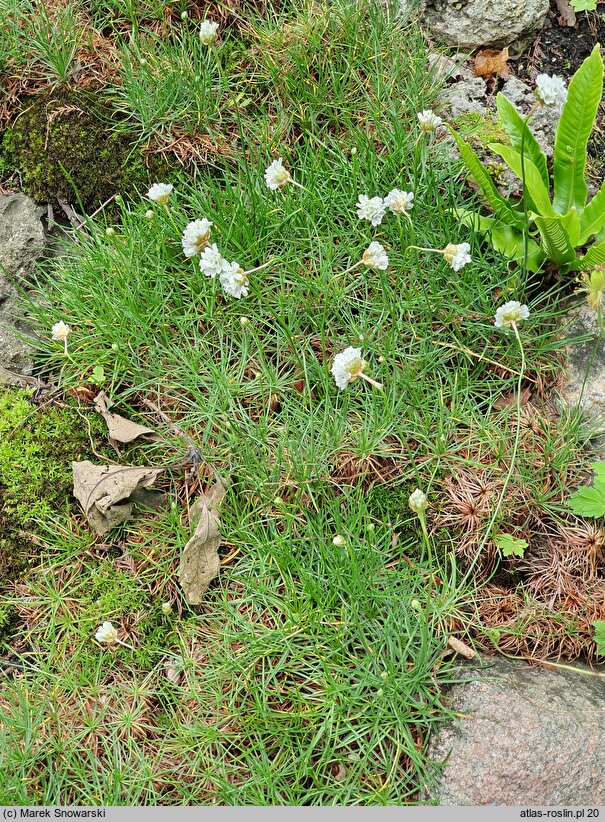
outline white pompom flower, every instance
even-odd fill
[[[293,181],[290,173],[284,166],[282,158],[280,157],[272,162],[267,168],[264,175],[265,182],[268,188],[273,191],[283,188],[284,186]]]
[[[377,196],[371,198],[364,194],[360,194],[356,204],[357,214],[360,220],[367,220],[372,226],[376,226],[380,225],[386,212],[386,208],[382,199]]]
[[[414,193],[403,191],[394,187],[384,199],[385,206],[395,214],[409,216],[408,211],[413,208]]]
[[[422,490],[417,488],[410,496],[408,501],[410,509],[415,513],[419,514],[428,508],[428,499],[426,495]]]
[[[437,115],[431,110],[424,110],[417,113],[417,117],[420,127],[421,132],[430,133],[436,130],[443,123],[442,118]]]
[[[539,102],[546,107],[561,108],[566,101],[568,92],[563,79],[555,75],[539,74],[536,79],[536,89],[535,93]]]
[[[228,264],[227,261],[220,252],[216,244],[213,244],[204,248],[201,254],[199,263],[201,271],[208,277],[213,279],[219,276],[225,265]]]
[[[202,45],[209,46],[215,43],[218,37],[219,22],[211,21],[206,19],[200,23],[199,34]]]
[[[494,324],[496,328],[511,328],[521,321],[529,319],[530,313],[528,306],[522,304],[517,301],[509,301],[497,309]]]
[[[336,355],[331,368],[331,372],[337,385],[340,390],[344,390],[350,382],[358,378],[362,378],[376,387],[380,389],[384,386],[373,380],[364,373],[367,363],[362,357],[362,353],[360,348],[348,347],[343,351]]]
[[[71,331],[70,326],[63,321],[59,321],[52,326],[51,331],[52,339],[58,341],[66,341]]]
[[[166,205],[173,190],[173,184],[155,183],[150,188],[146,196],[153,201],[161,205]]]
[[[183,231],[182,240],[183,251],[186,257],[192,257],[199,253],[208,245],[213,223],[204,218],[190,222]]]
[[[118,641],[118,631],[109,621],[105,621],[97,630],[95,634],[95,638],[99,643],[111,645]]]
[[[470,243],[463,243],[461,244],[448,244],[442,252],[445,259],[456,273],[466,265],[472,261],[472,259],[469,253],[470,249]]]
[[[387,270],[389,263],[389,259],[384,247],[379,243],[373,240],[364,253],[361,261],[366,267],[381,270]]]
[[[243,296],[248,296],[249,291],[248,286],[248,273],[236,262],[225,262],[219,274],[221,284],[225,293],[229,296],[239,299]]]

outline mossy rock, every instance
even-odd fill
[[[72,487],[71,460],[89,458],[91,449],[86,423],[74,409],[49,406],[39,408],[32,404],[28,393],[17,389],[3,388],[0,392],[0,581],[18,575],[26,566],[34,550],[34,545],[28,534],[36,534],[40,523],[49,520],[56,512],[68,510]],[[102,423],[92,420],[93,430],[101,436]]]
[[[37,202],[53,202],[62,197],[72,204],[79,200],[86,211],[94,210],[117,193],[126,194],[137,188],[145,188],[153,178],[166,179],[168,162],[158,157],[152,157],[146,167],[143,155],[128,137],[113,132],[110,125],[111,112],[91,91],[76,90],[45,92],[27,100],[21,113],[16,119],[10,131],[10,145],[5,138],[5,152],[22,177],[25,191]]]

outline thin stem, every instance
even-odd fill
[[[428,533],[426,522],[426,514],[424,510],[418,512],[418,517],[420,521],[422,531],[424,540],[427,550],[427,556],[429,565],[432,569],[432,552],[430,540]],[[429,576],[431,579],[432,577],[430,574]]]
[[[361,371],[357,376],[361,377],[361,378],[381,391],[383,389],[383,385],[380,383],[374,380],[367,375]]]
[[[332,280],[345,275],[360,267],[363,263],[363,259],[358,262],[347,269],[343,271],[337,273],[333,275]]]

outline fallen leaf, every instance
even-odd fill
[[[494,403],[494,408],[503,409],[507,407],[517,407],[517,391],[511,391],[496,399]],[[526,387],[522,389],[520,397],[520,404],[524,406],[529,402],[532,392],[530,388]]]
[[[109,410],[110,402],[105,392],[101,391],[95,398],[94,402],[95,408],[101,415],[107,423],[108,429],[108,436],[111,443],[127,444],[142,436],[150,437],[155,437],[158,435],[151,429],[133,422],[117,414],[111,413]]]
[[[132,497],[136,491],[151,486],[162,472],[163,468],[146,467],[100,466],[88,461],[74,461],[72,465],[74,486],[73,493],[81,505],[91,526],[100,535],[107,533],[110,529],[122,523],[131,515],[134,504]]]
[[[574,9],[568,0],[555,0],[558,12],[558,22],[561,27],[574,27],[576,24],[576,17]]]
[[[199,517],[192,536],[185,546],[178,571],[179,580],[189,603],[193,605],[199,605],[211,581],[218,575],[220,564],[218,552],[221,542],[220,526],[221,522],[217,512],[226,492],[225,486],[219,479],[205,494],[195,500],[192,506],[193,513]]]
[[[476,76],[480,77],[493,76],[499,77],[506,79],[509,77],[510,71],[507,64],[509,57],[509,51],[507,46],[501,50],[487,49],[479,51],[475,57],[474,67]]]
[[[468,659],[473,659],[476,655],[475,651],[463,642],[454,636],[450,636],[448,639],[448,646],[457,653],[463,656]]]

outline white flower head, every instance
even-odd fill
[[[422,132],[429,133],[434,131],[443,123],[442,118],[437,115],[431,110],[425,110],[417,113],[417,118]]]
[[[71,331],[71,327],[63,321],[59,321],[52,326],[51,331],[52,339],[58,341],[66,341],[68,336]]]
[[[118,631],[109,621],[105,621],[98,629],[95,634],[95,639],[102,644],[113,644],[117,641],[118,635]]]
[[[155,217],[155,213],[152,209],[148,209],[145,213],[146,220],[147,219],[152,219]]]
[[[338,534],[334,536],[332,540],[332,544],[337,547],[342,547],[346,546],[347,542],[345,538],[345,537],[340,534]]]
[[[382,199],[377,196],[370,198],[364,194],[360,194],[356,206],[359,219],[368,221],[374,226],[380,225],[386,212],[386,208]]]
[[[272,162],[267,168],[265,172],[264,177],[267,187],[271,190],[276,190],[282,188],[290,182],[292,178],[290,172],[284,167],[282,158],[280,157]]]
[[[520,321],[528,319],[530,314],[529,309],[527,305],[523,305],[516,301],[509,301],[497,309],[495,317],[495,327],[500,328],[511,327]]]
[[[199,263],[201,271],[208,277],[213,279],[220,274],[224,266],[227,262],[218,249],[217,244],[213,244],[204,248],[201,254]]]
[[[389,193],[384,199],[385,206],[391,210],[395,214],[400,214],[407,215],[409,211],[413,206],[414,193],[410,192],[407,192],[394,188]]]
[[[173,189],[173,184],[155,183],[150,188],[146,196],[153,201],[161,205],[166,205]]]
[[[210,236],[211,230],[213,223],[204,218],[190,222],[183,231],[182,240],[182,245],[184,253],[186,257],[192,257],[201,252],[208,244]]]
[[[364,253],[362,259],[363,264],[367,267],[385,271],[388,268],[389,260],[384,247],[379,243],[373,240]]]
[[[220,281],[224,291],[227,295],[238,299],[242,297],[248,296],[248,274],[237,262],[225,263],[220,272]]]
[[[445,248],[443,252],[445,260],[449,263],[453,270],[457,272],[463,268],[467,264],[471,262],[471,257],[469,253],[470,249],[470,243],[463,243],[461,244],[448,244]]]
[[[417,488],[409,497],[409,508],[415,513],[419,514],[428,508],[428,499],[425,493],[421,490]]]
[[[209,46],[216,42],[218,38],[218,34],[219,22],[211,21],[207,19],[201,22],[199,32],[200,39],[203,45]]]
[[[561,108],[566,101],[568,92],[564,82],[561,78],[555,75],[539,74],[536,79],[536,97],[543,106]]]
[[[331,370],[337,386],[343,391],[351,381],[360,376],[367,364],[361,355],[361,349],[349,347],[342,352],[336,355],[333,362]]]

